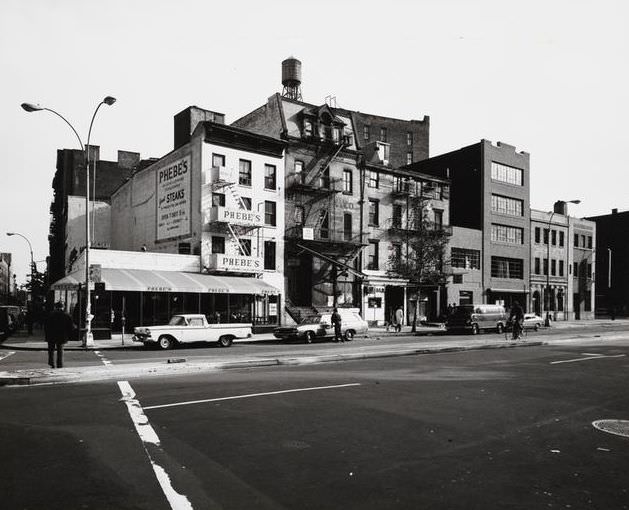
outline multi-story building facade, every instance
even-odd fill
[[[611,214],[595,216],[586,218],[596,224],[596,263],[595,267],[596,309],[597,315],[604,315],[612,317],[621,316],[629,316],[629,264],[625,264],[629,257],[629,235],[629,211],[620,212],[616,209],[612,209]]]
[[[572,295],[572,307],[573,311],[569,318],[577,320],[584,319],[594,319],[596,287],[594,269],[596,265],[596,224],[590,220],[569,217],[569,239],[572,239],[572,248],[569,254],[569,260],[572,276],[569,280],[568,292]]]
[[[57,153],[56,171],[52,184],[54,197],[50,207],[49,248],[50,257],[48,263],[49,278],[52,283],[62,278],[68,273],[70,266],[85,248],[85,211],[86,177],[84,153],[80,150],[60,149]],[[91,199],[90,204],[94,207],[91,245],[100,248],[108,248],[110,235],[110,213],[109,200],[113,191],[146,162],[140,160],[140,153],[119,150],[116,162],[100,160],[100,149],[97,145],[89,147],[92,172],[90,195]]]
[[[287,141],[285,178],[286,208],[286,230],[285,285],[289,314],[295,318],[311,311],[336,305],[356,307],[372,322],[383,323],[387,318],[387,309],[401,305],[409,310],[412,299],[408,289],[408,280],[391,278],[388,259],[397,250],[405,252],[402,232],[412,233],[411,221],[398,225],[391,223],[408,215],[407,196],[427,197],[422,181],[434,182],[432,199],[437,202],[431,214],[439,228],[447,226],[449,208],[443,205],[447,191],[447,180],[410,172],[398,172],[396,167],[428,156],[428,140],[429,120],[426,116],[423,121],[406,121],[361,113],[324,104],[318,106],[276,94],[269,98],[266,104],[234,122],[234,126]]]
[[[10,253],[0,253],[0,304],[7,304],[10,302],[12,287],[11,255]]]
[[[499,142],[495,145],[485,139],[479,143],[448,153],[417,162],[405,168],[449,179],[451,184],[450,204],[450,221],[453,226],[467,231],[456,230],[450,245],[450,260],[455,262],[448,298],[458,305],[461,299],[483,303],[499,303],[509,307],[516,299],[524,306],[528,304],[530,252],[530,215],[529,154],[525,152],[516,152],[515,147]],[[461,265],[469,266],[471,281],[467,282],[467,274],[461,270]],[[479,276],[480,271],[480,289],[475,291]],[[476,262],[480,255],[480,269]]]

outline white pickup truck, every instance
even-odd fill
[[[172,317],[167,325],[163,325],[134,328],[133,341],[144,343],[145,345],[156,344],[162,349],[171,349],[177,344],[197,342],[217,342],[220,347],[229,347],[235,339],[249,339],[252,335],[251,323],[233,324],[209,324],[204,314],[179,314]]]

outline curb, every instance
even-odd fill
[[[59,384],[77,382],[97,382],[110,379],[170,375],[177,375],[208,372],[222,370],[265,367],[272,366],[294,366],[333,362],[432,354],[460,352],[478,350],[513,348],[522,347],[533,347],[547,345],[547,342],[537,341],[535,342],[489,344],[466,346],[427,348],[423,349],[415,347],[404,349],[337,354],[327,354],[315,356],[305,356],[281,358],[264,358],[252,360],[243,360],[197,364],[180,363],[159,365],[146,364],[143,368],[126,370],[134,373],[123,373],[122,366],[116,367],[98,367],[99,371],[90,370],[91,377],[83,378],[75,372],[65,373],[21,375],[0,374],[0,386],[15,386],[45,384]]]

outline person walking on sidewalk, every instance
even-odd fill
[[[47,318],[45,322],[45,338],[48,345],[48,363],[51,368],[55,368],[54,355],[56,349],[56,368],[63,368],[63,345],[72,337],[74,329],[74,324],[70,315],[63,311],[63,302],[58,302],[54,304],[54,309]]]
[[[335,307],[331,316],[331,321],[334,327],[334,341],[336,342],[340,341],[342,342],[344,341],[342,336],[341,331],[342,320],[337,308]]]
[[[401,306],[398,306],[395,312],[395,331],[399,333],[402,329],[403,319],[404,314],[403,310]]]

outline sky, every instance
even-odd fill
[[[629,29],[629,3],[625,0],[418,0],[216,1],[206,0],[1,0],[0,5],[0,68],[3,78],[0,99],[0,153],[3,163],[0,199],[0,252],[12,252],[18,283],[24,283],[30,260],[27,241],[4,233],[18,232],[29,238],[39,270],[43,272],[48,249],[49,212],[57,148],[78,148],[78,141],[68,126],[49,112],[26,113],[19,107],[22,102],[35,102],[58,111],[72,123],[85,143],[93,110],[107,94],[117,98],[115,105],[99,109],[90,142],[101,147],[101,159],[116,161],[118,149],[140,152],[143,157],[161,157],[173,148],[173,116],[191,104],[226,114],[227,124],[265,103],[268,96],[281,91],[281,61],[292,55],[301,60],[303,100],[322,105],[328,95],[336,96],[337,106],[406,120],[430,116],[430,156],[435,156],[485,139],[507,143],[531,154],[531,207],[550,211],[555,200],[582,200],[580,205],[571,205],[570,214],[581,217],[629,209],[629,170],[624,153],[629,145]]]

